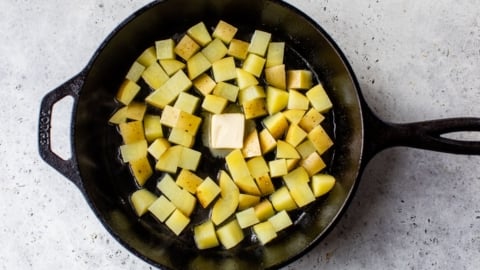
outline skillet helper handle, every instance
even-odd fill
[[[73,152],[70,158],[65,160],[52,151],[51,145],[52,109],[55,104],[62,99],[67,96],[73,97],[73,105],[75,109],[78,100],[79,92],[83,85],[85,77],[85,73],[81,72],[60,86],[45,95],[41,102],[39,119],[38,136],[38,142],[40,155],[42,159],[70,180],[79,187],[81,186],[81,180],[75,155]]]

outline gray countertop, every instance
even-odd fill
[[[75,186],[40,159],[37,148],[37,131],[40,100],[45,94],[77,73],[85,66],[98,46],[123,19],[150,1],[52,0],[47,1],[7,0],[0,3],[0,32],[2,37],[0,75],[0,85],[3,93],[0,103],[2,130],[0,138],[0,171],[2,175],[0,185],[0,269],[149,269],[149,265],[134,256],[113,239],[99,222],[83,196]],[[384,121],[407,122],[462,116],[480,116],[480,8],[477,0],[423,0],[364,1],[288,0],[316,21],[334,38],[353,66],[368,104]],[[407,148],[393,148],[377,155],[368,165],[350,207],[331,233],[312,251],[284,269],[480,269],[480,157],[446,154]],[[53,121],[54,150],[68,157],[71,99],[57,105]],[[468,133],[456,137],[472,140],[480,140],[478,133]]]

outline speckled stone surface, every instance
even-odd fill
[[[134,256],[115,241],[101,225],[76,187],[40,159],[37,148],[37,129],[40,99],[48,92],[80,71],[88,61],[98,46],[115,26],[149,1],[53,0],[46,1],[20,0],[5,0],[0,3],[0,31],[3,43],[0,47],[0,83],[2,94],[0,101],[1,134],[0,145],[0,269],[151,269],[149,265]],[[337,0],[289,0],[321,25],[337,42],[348,58],[356,73],[368,103],[382,119],[395,122],[407,122],[459,116],[480,116],[480,9],[476,0],[427,0],[359,1]],[[352,203],[333,231],[315,249],[284,269],[480,269],[480,157],[445,154],[406,148],[395,148],[380,153],[368,165]],[[57,153],[69,156],[68,139],[71,105],[68,100],[56,106],[52,132]],[[467,134],[463,138],[480,140],[479,134]]]

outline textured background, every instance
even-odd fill
[[[40,100],[48,92],[81,70],[110,31],[129,15],[150,1],[60,0],[39,1],[29,0],[2,0],[0,4],[0,31],[3,41],[0,47],[0,86],[3,94],[0,100],[0,120],[2,124],[0,142],[0,269],[149,269],[149,265],[133,256],[113,239],[100,224],[76,187],[39,158],[37,147],[37,126]],[[459,116],[480,116],[480,9],[476,0],[401,0],[382,1],[316,0],[288,0],[319,23],[336,40],[355,70],[368,103],[382,119],[395,122],[407,122]],[[378,154],[368,165],[352,204],[331,234],[312,251],[285,269],[480,269],[480,157],[451,155],[396,147]],[[53,134],[55,151],[68,156],[68,132],[70,121],[71,99],[56,105]],[[480,140],[478,134],[461,134],[462,138]]]

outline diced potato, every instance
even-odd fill
[[[231,153],[239,153],[240,157],[242,155],[240,150],[243,146],[245,125],[245,119],[243,114],[237,113],[230,113],[226,114],[217,114],[213,115],[211,119],[210,134],[210,146],[215,149],[238,149]],[[229,169],[234,179],[236,176],[234,172],[232,172],[232,168]]]
[[[145,113],[146,113],[147,107],[145,103],[141,102],[132,101],[131,103],[127,105],[127,110],[126,115],[128,119],[135,120],[143,120]]]
[[[268,195],[274,192],[275,190],[275,188],[269,174],[267,173],[265,173],[265,174],[258,177],[255,177],[255,181],[260,191],[261,195],[266,196],[264,195]]]
[[[300,155],[297,151],[294,146],[282,140],[277,140],[276,160],[277,159],[300,159]]]
[[[265,221],[265,222],[260,223],[253,226],[253,230],[254,232],[261,244],[265,245],[266,244],[277,237],[277,235],[276,231],[274,227],[269,221]]]
[[[268,130],[273,137],[277,139],[283,136],[286,132],[288,128],[288,122],[283,113],[279,112],[276,113],[263,119],[263,124]]]
[[[161,67],[156,61],[145,69],[141,76],[142,76],[143,80],[154,90],[155,90],[161,87],[164,83],[168,81],[169,77],[167,74]]]
[[[266,92],[266,97],[267,109],[270,115],[274,114],[281,111],[288,106],[289,94],[287,91],[277,88],[270,86],[268,86]]]
[[[295,147],[299,145],[307,136],[307,132],[305,131],[296,124],[291,124],[288,129],[287,133],[285,137],[285,141],[291,145]]]
[[[189,170],[194,171],[196,170],[199,164],[201,157],[201,152],[195,150],[188,147],[183,147],[181,154],[181,156],[179,162],[178,167]]]
[[[243,229],[254,225],[260,222],[256,215],[253,207],[251,207],[244,210],[242,210],[236,213],[236,218],[240,227]]]
[[[245,119],[250,119],[257,118],[263,116],[268,115],[266,100],[262,98],[258,99],[255,99],[243,102],[242,106],[245,115]]]
[[[288,189],[286,186],[282,186],[273,193],[270,196],[270,200],[275,210],[278,212],[283,211],[281,210],[289,211],[293,210],[297,208],[297,206]]]
[[[234,213],[238,206],[239,194],[239,190],[238,188],[230,177],[225,171],[221,170],[219,178],[219,184],[221,191],[221,197],[217,200],[213,206],[211,214],[211,219],[215,225],[218,225],[224,221]]]
[[[135,61],[130,68],[125,77],[125,78],[130,80],[134,82],[137,82],[145,69],[145,67],[136,61]]]
[[[268,199],[265,199],[261,201],[261,202],[254,206],[255,213],[257,217],[260,221],[264,221],[271,217],[275,214],[275,211],[272,204]]]
[[[301,160],[300,165],[304,168],[305,168],[309,175],[310,176],[312,176],[316,174],[322,170],[326,167],[326,165],[323,160],[317,152],[315,151],[305,158]]]
[[[248,53],[248,48],[250,44],[247,42],[237,39],[232,39],[228,48],[227,54],[241,60],[245,59]]]
[[[117,124],[123,123],[127,121],[127,106],[124,106],[120,108],[109,118],[109,123],[113,124]]]
[[[302,207],[314,201],[315,197],[310,187],[309,182],[309,176],[306,170],[302,167],[298,167],[298,168],[283,177],[285,183],[289,191],[291,196],[299,207]]]
[[[174,40],[170,38],[170,39],[159,40],[155,42],[156,55],[157,59],[161,60],[168,59],[175,59],[175,44]]]
[[[155,168],[160,171],[166,172],[174,174],[177,172],[179,160],[180,160],[181,153],[183,149],[181,145],[175,145],[170,147],[158,158]]]
[[[298,124],[301,128],[307,132],[309,132],[312,130],[322,122],[325,118],[323,115],[318,112],[315,108],[311,108],[304,116],[300,121]]]
[[[234,181],[250,176],[249,168],[248,167],[246,162],[241,152],[241,150],[237,149],[236,149],[232,151],[225,157],[226,164],[229,171]]]
[[[173,203],[172,203],[163,195],[162,195],[156,199],[148,208],[148,211],[152,213],[160,222],[164,222],[175,210],[176,209]]]
[[[169,142],[183,146],[188,147],[188,148],[192,147],[195,141],[195,136],[191,134],[180,128],[175,128],[171,129],[168,139]]]
[[[310,141],[312,142],[315,147],[316,151],[321,155],[333,145],[333,142],[328,135],[324,129],[319,125],[309,132],[307,136]]]
[[[130,80],[126,79],[125,79],[119,88],[118,93],[117,91],[116,98],[117,100],[125,105],[127,105],[133,100],[140,90],[141,88],[138,84]]]
[[[239,90],[238,86],[234,85],[235,84],[228,83],[221,81],[223,82],[218,82],[213,90],[213,94],[224,98],[232,102],[236,102]]]
[[[148,210],[148,208],[157,198],[157,196],[148,190],[146,189],[141,189],[137,190],[131,194],[130,199],[132,205],[137,215],[140,216],[144,215]]]
[[[291,124],[298,124],[301,120],[305,114],[307,112],[304,110],[295,110],[291,109],[293,110],[287,110],[283,111],[284,116],[285,116],[290,123]]]
[[[268,220],[273,226],[276,232],[278,232],[292,225],[293,225],[293,223],[290,217],[287,212],[288,211],[283,210],[273,215],[275,216],[270,217]]]
[[[185,60],[189,59],[198,52],[201,48],[190,36],[186,35],[184,35],[180,40],[176,46],[175,45],[174,51],[178,56]]]
[[[235,219],[217,229],[216,233],[221,244],[227,249],[229,249],[235,246],[241,242],[244,238],[244,234],[236,219]]]
[[[262,154],[260,143],[258,135],[258,131],[255,129],[247,135],[244,139],[242,151],[242,155],[246,158],[255,157],[261,156]]]
[[[298,166],[300,159],[286,159],[287,167],[287,169],[289,172],[296,168]]]
[[[143,186],[150,177],[152,176],[153,172],[151,165],[147,157],[146,156],[144,157],[130,161],[129,165],[133,176],[135,180],[139,186]]]
[[[170,228],[177,236],[181,234],[181,233],[187,226],[190,222],[190,219],[178,209],[176,209],[165,222],[165,223],[169,229]]]
[[[271,33],[259,30],[255,30],[251,39],[250,44],[248,48],[248,52],[256,54],[263,57],[265,55],[271,39]]]
[[[263,59],[262,57],[252,53],[249,53],[243,63],[242,68],[244,70],[252,74],[258,78],[261,74],[266,61],[264,57]]]
[[[143,51],[136,61],[143,66],[146,67],[150,66],[152,64],[157,61],[156,50],[155,46],[151,46]]]
[[[145,135],[146,140],[149,142],[153,142],[155,139],[163,137],[163,129],[160,121],[161,117],[157,115],[151,114],[146,114],[143,119],[143,123]]]
[[[237,84],[240,89],[246,89],[247,87],[254,86],[258,85],[259,83],[257,79],[254,75],[247,71],[240,68],[236,68],[236,80]]]
[[[259,196],[248,194],[244,194],[240,193],[239,196],[238,210],[243,210],[256,205],[260,202],[261,197]]]
[[[190,80],[194,79],[212,67],[212,65],[202,52],[198,52],[187,60],[187,65],[186,63],[188,75]]]
[[[129,144],[137,141],[144,140],[145,140],[143,122],[141,121],[129,121],[131,122],[127,122],[119,124],[119,131],[122,137],[125,144]]]
[[[200,100],[198,97],[192,95],[185,92],[181,92],[175,102],[174,107],[179,109],[184,112],[191,114],[193,114],[196,110],[199,104]]]
[[[306,158],[311,154],[316,151],[315,147],[311,141],[310,140],[306,140],[300,144],[296,147],[297,151],[298,151],[302,158]]]
[[[127,163],[147,156],[147,150],[148,146],[146,140],[139,140],[141,141],[137,141],[127,144],[126,144],[120,146],[120,151],[122,158],[123,162]]]
[[[263,156],[257,156],[247,161],[247,165],[249,170],[250,175],[254,177],[255,178],[257,178],[269,173],[269,169],[268,165]]]
[[[207,111],[208,111],[217,115],[217,114],[221,114],[227,105],[229,101],[225,98],[211,94],[207,95],[206,95],[204,99],[201,107]]]
[[[211,42],[204,48],[201,51],[210,62],[213,63],[223,58],[227,53],[228,49],[223,42],[219,39],[215,39]]]
[[[276,144],[276,140],[266,128],[259,133],[259,139],[262,152],[262,154],[265,154],[275,149],[277,142]]]
[[[316,197],[319,197],[326,194],[327,193],[331,190],[332,190],[334,186],[336,181],[334,177],[330,175],[326,174],[318,174],[313,176],[311,181],[311,185],[313,192]]]
[[[202,250],[212,248],[217,246],[220,244],[217,237],[214,225],[212,221],[208,220],[201,224],[194,227],[194,240],[198,249]]]
[[[275,66],[282,65],[283,63],[285,47],[285,42],[270,42],[268,46],[267,54],[266,59],[266,66],[267,68]]]
[[[297,168],[286,175],[282,177],[287,185],[288,188],[290,186],[287,184],[291,183],[296,184],[296,182],[299,182],[308,183],[310,180],[308,173],[305,168],[301,167],[297,167]]]
[[[149,153],[157,160],[166,152],[169,147],[170,149],[170,144],[167,139],[163,138],[158,138],[154,140],[154,141],[148,148],[148,153]]]
[[[238,100],[240,104],[244,104],[244,103],[252,100],[265,98],[266,96],[265,92],[263,87],[259,85],[253,85],[239,91]]]
[[[309,100],[314,108],[321,113],[323,113],[331,109],[333,105],[332,104],[325,90],[321,84],[318,84],[306,92],[306,95]]]
[[[176,127],[181,111],[180,109],[169,105],[166,105],[163,111],[162,112],[160,121],[162,125],[166,126],[171,128]]]
[[[196,204],[196,198],[192,194],[185,190],[180,188],[169,174],[165,174],[163,178],[157,183],[157,189],[163,193],[175,206],[178,209],[186,216],[190,216],[194,209]]]
[[[312,72],[308,70],[287,70],[287,88],[290,89],[310,89],[312,86]]]
[[[191,27],[187,30],[187,34],[196,42],[202,47],[208,44],[212,39],[204,23],[200,22],[195,25]]]
[[[219,82],[231,80],[236,78],[236,69],[235,62],[233,57],[225,57],[212,63],[212,70],[213,76],[215,80],[217,83]]]
[[[209,177],[208,177],[197,187],[196,191],[196,195],[199,202],[202,206],[204,208],[208,207],[213,200],[219,195],[221,190],[219,186]]]
[[[269,67],[264,70],[266,82],[270,85],[274,87],[282,89],[286,89],[286,76],[285,65],[281,64],[283,65],[278,65]]]
[[[200,126],[202,119],[200,117],[190,113],[184,111],[180,111],[177,122],[174,127],[180,129],[189,134],[193,136],[195,136]]]
[[[186,64],[178,60],[174,59],[163,59],[159,60],[160,65],[164,70],[167,74],[169,76],[173,75],[174,74],[178,71],[182,69],[186,66]]]
[[[186,91],[192,86],[192,82],[182,70],[177,71],[174,75],[158,89],[145,98],[146,102],[151,105],[163,109],[167,105],[173,102],[178,96],[182,92]]]
[[[198,187],[203,181],[203,179],[201,178],[193,172],[187,169],[182,169],[178,175],[176,180],[176,184],[189,192],[193,194],[195,194]]]
[[[212,34],[212,37],[217,38],[223,41],[223,42],[227,44],[231,42],[235,35],[238,29],[234,26],[222,20],[220,20],[217,25]]]
[[[269,168],[271,177],[279,177],[288,174],[288,171],[286,161],[285,159],[277,159],[275,160],[269,161]]]
[[[289,109],[309,110],[308,109],[310,105],[309,100],[305,95],[304,95],[297,91],[293,89],[289,91],[289,97],[287,107]]]
[[[247,175],[240,178],[234,179],[235,184],[239,187],[240,191],[241,191],[247,194],[256,195],[258,196],[261,195],[261,192],[256,184],[256,183],[251,175]]]
[[[211,93],[216,85],[216,82],[206,73],[199,75],[193,82],[193,85],[195,88],[197,90],[203,95],[205,96]]]

